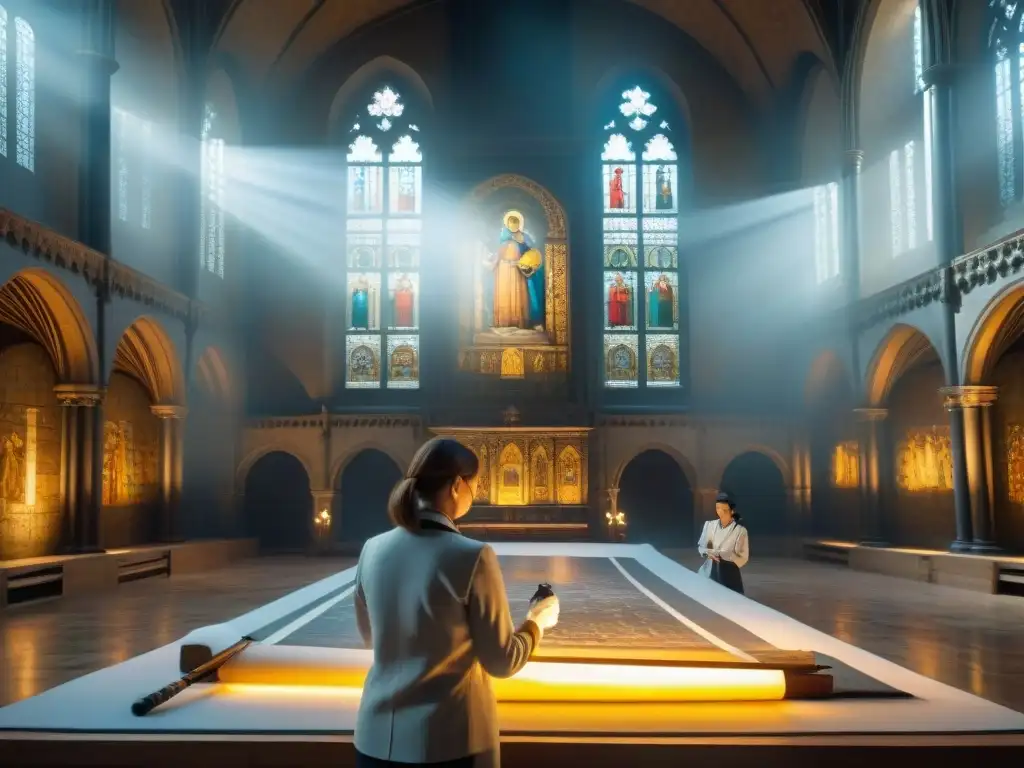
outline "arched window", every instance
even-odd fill
[[[9,136],[13,133],[13,153],[17,163],[29,171],[34,171],[35,109],[35,46],[34,33],[30,24],[23,18],[15,17],[13,25],[8,23],[8,15],[4,6],[0,5],[0,156],[9,157]],[[14,49],[14,87],[13,94],[9,89],[8,51]],[[9,127],[8,117],[11,112],[12,100],[14,119],[13,132]]]
[[[112,111],[112,152],[115,166],[117,219],[125,224],[135,224],[149,230],[152,225],[152,180],[151,175],[152,125],[149,121],[115,107]]]
[[[840,272],[839,186],[836,181],[814,187],[815,243],[815,265],[817,282],[821,283],[838,276]]]
[[[345,387],[351,389],[418,389],[420,380],[419,363],[420,272],[423,184],[422,169],[423,157],[418,140],[419,130],[408,110],[399,90],[384,84],[360,107],[351,128],[346,158],[345,297]]]
[[[924,83],[923,21],[920,5],[914,8],[911,30],[912,68],[907,70],[913,77],[911,84],[915,98],[920,99],[921,123],[915,129],[911,138],[889,153],[890,218],[892,253],[894,257],[915,249],[923,242],[930,242],[933,238],[932,159],[931,123],[932,119],[932,92]],[[919,187],[923,192],[923,196],[918,194]]]
[[[200,213],[200,246],[201,262],[204,270],[219,277],[224,278],[225,244],[226,238],[224,204],[225,183],[224,172],[224,140],[216,135],[217,115],[212,105],[206,103],[201,133],[201,175],[202,195]]]
[[[16,89],[15,102],[16,126],[16,159],[18,164],[29,171],[34,171],[35,130],[35,44],[34,33],[31,26],[25,19],[18,17],[15,21],[16,45],[15,49],[16,65]]]
[[[1022,180],[1024,153],[1021,142],[1024,138],[1022,127],[1022,111],[1024,107],[1024,2],[1004,0],[988,0],[991,17],[988,43],[994,59],[994,76],[996,115],[996,139],[1000,200],[1005,205],[1021,198],[1024,187]]]
[[[680,192],[680,165],[670,125],[660,114],[649,93],[638,85],[624,91],[615,118],[605,125],[605,140],[601,157],[602,170],[604,374],[606,388],[676,387],[680,386],[680,291],[686,291],[680,280],[678,244],[678,219]]]

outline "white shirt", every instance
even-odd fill
[[[749,542],[746,528],[735,520],[725,527],[721,527],[720,520],[705,521],[698,544],[698,550],[703,557],[713,554],[725,561],[734,563],[738,567],[742,568],[749,561]]]

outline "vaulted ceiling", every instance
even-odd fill
[[[831,59],[814,0],[628,0],[678,26],[712,54],[756,103],[767,103],[775,90],[786,86],[797,58],[807,52],[827,63]],[[337,42],[366,25],[413,6],[425,0],[327,0],[272,2],[265,0],[230,0],[220,21],[215,48],[238,62],[255,82],[270,78],[287,80],[298,75]]]

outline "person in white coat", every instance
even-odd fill
[[[705,559],[698,572],[703,575],[743,595],[744,589],[740,569],[749,561],[749,542],[747,530],[742,524],[740,515],[736,510],[734,503],[727,493],[719,493],[716,499],[716,519],[705,522],[698,543],[698,551]]]
[[[358,768],[424,764],[449,768],[496,768],[500,763],[497,705],[489,677],[510,677],[522,669],[541,642],[544,632],[557,625],[560,602],[553,594],[532,602],[524,622],[514,626],[497,556],[489,545],[461,536],[455,522],[469,511],[477,490],[479,466],[476,455],[455,440],[433,439],[420,448],[389,500],[389,514],[396,527],[365,542],[356,571],[355,608],[358,627],[366,646],[373,648],[373,661],[363,688],[354,735]]]

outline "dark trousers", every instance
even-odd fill
[[[734,563],[723,560],[713,564],[711,572],[711,578],[720,584],[741,594],[744,593],[743,583],[739,567]]]
[[[419,765],[432,768],[474,768],[478,765],[491,765],[486,761],[477,764],[478,756],[470,756],[448,761],[418,764],[403,763],[389,760],[382,760],[368,756],[356,751],[356,768],[401,768],[405,766]]]

